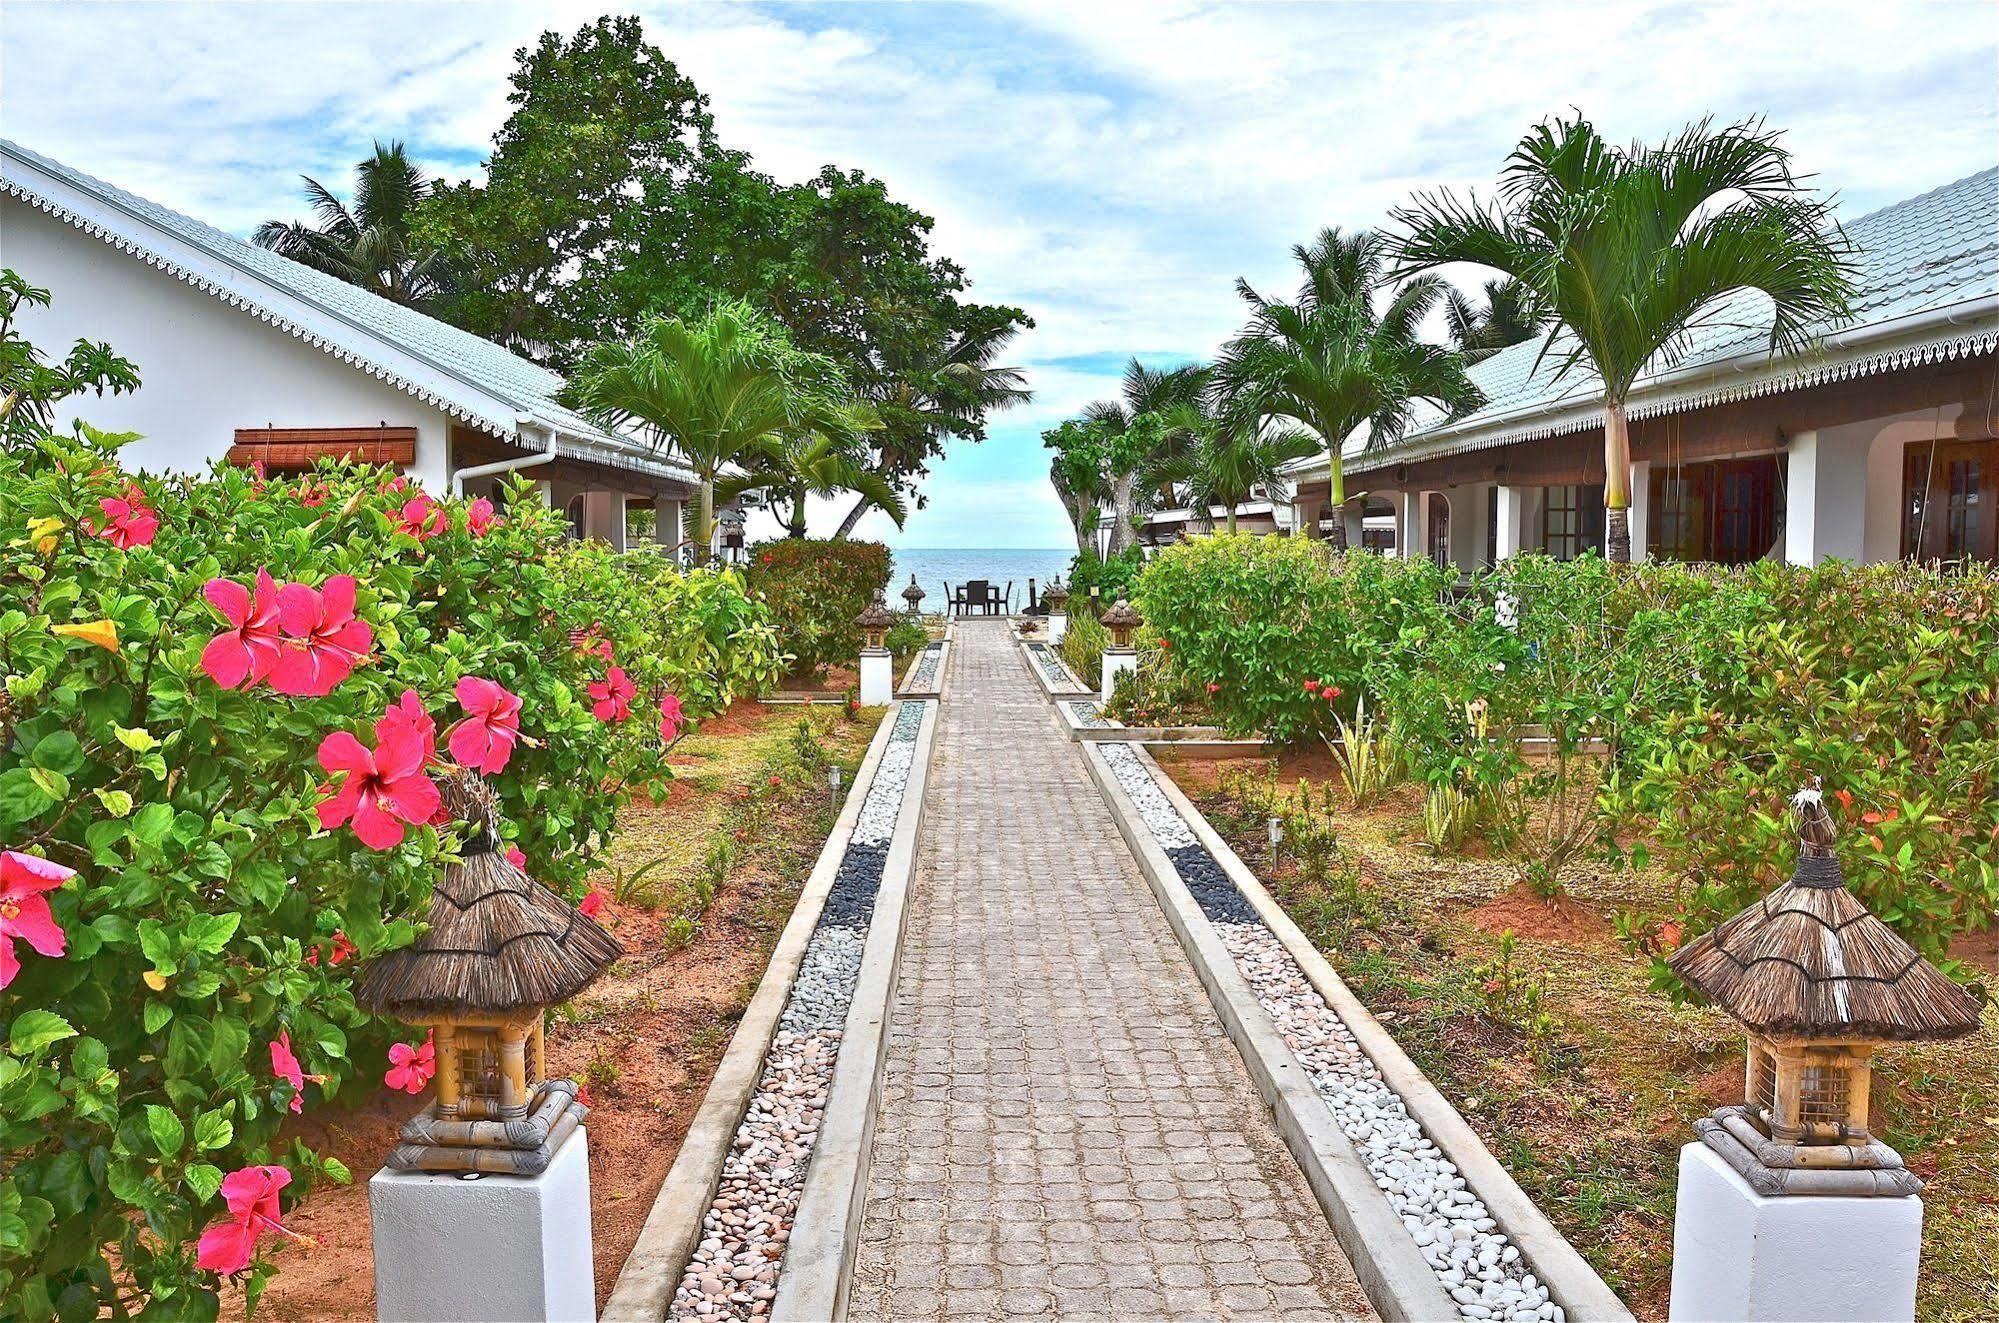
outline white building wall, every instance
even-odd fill
[[[446,492],[449,472],[449,419],[443,412],[23,202],[0,198],[0,262],[51,293],[51,307],[28,310],[21,318],[22,331],[52,358],[59,358],[78,337],[104,342],[138,366],[142,386],[129,396],[78,397],[64,403],[60,424],[79,416],[102,430],[139,432],[146,438],[123,452],[129,465],[151,471],[198,471],[225,455],[237,428],[411,426],[417,429],[416,463],[408,471],[434,493]]]

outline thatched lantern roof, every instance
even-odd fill
[[[1796,799],[1802,850],[1794,876],[1780,888],[1672,954],[1668,963],[1686,982],[1760,1036],[1789,1038],[1905,1041],[1954,1038],[1980,1026],[1979,1001],[1935,967],[1875,915],[1847,887],[1833,848],[1833,821],[1816,790]]]
[[[1051,613],[1063,613],[1071,594],[1069,590],[1058,577],[1044,589],[1040,597]]]
[[[445,801],[453,815],[482,829],[463,850],[462,861],[446,864],[434,888],[425,931],[413,945],[378,958],[363,977],[355,998],[367,1009],[418,1022],[463,1015],[497,1016],[562,1003],[583,989],[624,952],[616,939],[573,905],[511,864],[499,849],[492,795],[482,780],[468,773],[445,782]]]
[[[916,576],[912,574],[909,585],[902,590],[900,595],[906,603],[910,613],[915,615],[920,609],[920,604],[926,595],[917,582]]]
[[[897,623],[897,617],[890,612],[880,600],[872,602],[857,618],[856,623],[866,636],[867,648],[882,648],[886,632]]]
[[[1144,624],[1144,619],[1125,599],[1121,598],[1101,618],[1101,622],[1111,634],[1115,646],[1121,648],[1128,647],[1136,630]]]

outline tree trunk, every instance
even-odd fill
[[[1328,505],[1332,515],[1332,526],[1330,540],[1334,554],[1342,554],[1349,549],[1345,513],[1346,495],[1344,487],[1344,475],[1338,446],[1334,445],[1330,452]]]
[[[1114,520],[1108,551],[1109,555],[1115,556],[1135,542],[1135,531],[1132,518],[1134,477],[1124,477],[1113,480],[1113,508]]]
[[[801,491],[794,496],[791,516],[787,524],[788,537],[796,539],[805,539],[807,528],[805,494]]]
[[[1237,531],[1237,518],[1235,505],[1231,504],[1228,508],[1226,523],[1226,531],[1232,535]]]
[[[1605,432],[1605,455],[1606,557],[1613,563],[1627,564],[1631,562],[1631,544],[1628,513],[1630,502],[1631,469],[1629,431],[1623,401],[1609,399],[1606,403]]]
[[[700,563],[707,564],[714,556],[714,533],[715,529],[713,476],[704,474],[700,481],[697,499],[694,535],[692,539],[696,547]]]
[[[859,521],[870,507],[867,497],[861,497],[845,517],[834,535],[834,539],[841,540],[849,538]]]

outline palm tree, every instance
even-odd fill
[[[907,516],[907,506],[892,484],[855,453],[854,440],[880,425],[870,406],[849,406],[854,418],[837,433],[822,431],[792,437],[759,448],[758,466],[749,472],[716,482],[717,498],[732,499],[750,491],[765,491],[788,504],[787,537],[805,538],[807,496],[830,498],[845,492],[857,494],[859,510],[880,508],[901,528]]]
[[[1226,409],[1262,419],[1292,421],[1315,432],[1328,452],[1330,501],[1336,511],[1346,503],[1342,447],[1349,436],[1366,424],[1369,446],[1384,444],[1405,432],[1421,400],[1457,417],[1479,406],[1484,398],[1467,376],[1461,355],[1417,339],[1419,324],[1444,293],[1441,280],[1428,276],[1406,282],[1377,313],[1374,296],[1386,289],[1384,240],[1369,231],[1346,235],[1328,228],[1311,244],[1293,247],[1304,278],[1293,302],[1267,299],[1240,278],[1236,290],[1250,307],[1250,321],[1226,349],[1215,371]],[[1334,519],[1334,547],[1346,548],[1345,520]]]
[[[1171,504],[1173,483],[1192,452],[1200,420],[1200,402],[1212,369],[1200,364],[1165,370],[1149,368],[1135,357],[1126,365],[1121,400],[1096,401],[1083,410],[1082,420],[1099,428],[1106,441],[1104,488],[1112,505],[1113,523],[1108,552],[1114,555],[1136,542],[1135,519],[1161,502]]]
[[[1291,487],[1285,472],[1286,465],[1315,455],[1321,447],[1316,436],[1298,427],[1270,425],[1253,414],[1225,410],[1201,420],[1194,453],[1186,465],[1187,506],[1203,518],[1217,504],[1226,510],[1226,531],[1236,532],[1237,507],[1251,500],[1260,489],[1274,504],[1290,501]]]
[[[257,245],[396,302],[424,308],[446,291],[447,275],[442,256],[434,250],[418,252],[411,235],[411,217],[418,204],[431,194],[431,186],[397,141],[385,146],[377,142],[372,156],[358,163],[352,209],[319,181],[304,176],[305,195],[319,218],[317,227],[298,222],[265,221],[253,235]]]
[[[986,414],[1011,408],[1032,398],[1023,369],[999,365],[995,362],[1019,332],[1019,324],[1009,321],[1002,324],[977,326],[957,334],[927,372],[895,376],[887,393],[874,401],[883,424],[875,440],[877,471],[893,482],[897,475],[920,476],[940,436],[947,431],[973,435]],[[843,520],[835,537],[849,537],[864,513],[878,503],[862,495]]]
[[[1484,282],[1485,303],[1481,309],[1456,286],[1447,288],[1444,309],[1447,329],[1455,347],[1468,363],[1475,364],[1516,343],[1524,342],[1538,334],[1545,319],[1529,286],[1509,277]]]
[[[1815,333],[1848,316],[1855,288],[1850,246],[1831,218],[1829,203],[1805,192],[1777,133],[1752,120],[1716,131],[1706,118],[1656,147],[1613,148],[1586,120],[1546,121],[1521,140],[1501,174],[1497,199],[1489,203],[1444,193],[1423,196],[1393,214],[1404,233],[1395,246],[1400,274],[1460,261],[1488,266],[1525,284],[1559,327],[1542,349],[1559,355],[1558,379],[1585,363],[1603,384],[1608,558],[1629,561],[1630,445],[1625,403],[1635,379],[1654,360],[1675,361],[1699,326],[1751,315],[1732,294],[1753,290],[1769,300],[1769,353],[1806,347]]]
[[[852,402],[837,366],[827,357],[797,349],[776,321],[746,301],[723,301],[698,318],[660,317],[650,320],[632,340],[600,343],[589,350],[565,387],[564,399],[607,427],[634,425],[655,448],[677,452],[701,479],[693,541],[705,553],[713,543],[715,486],[726,467],[755,462],[780,452],[788,440],[817,432],[839,435],[852,424]]]

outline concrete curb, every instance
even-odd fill
[[[953,646],[948,634],[941,642],[936,682],[933,687],[928,689],[918,688],[915,679],[916,672],[922,661],[925,649],[919,650],[906,669],[901,685],[897,692],[898,698],[943,700],[948,682],[949,662]]]
[[[1013,642],[1022,660],[1046,698],[1053,702],[1097,698],[1097,691],[1084,685],[1074,674],[1055,648],[1046,644],[1045,640],[1035,640],[1044,647],[1070,682],[1072,687],[1057,687],[1042,670],[1030,652],[1029,644],[1015,636]]]
[[[807,1321],[844,1318],[861,1224],[894,995],[906,922],[908,892],[920,837],[929,759],[941,705],[929,703],[916,738],[910,774],[891,841],[823,1117],[781,1266],[770,1319]]]
[[[1166,796],[1330,1007],[1338,1015],[1408,1111],[1482,1201],[1569,1319],[1625,1323],[1633,1318],[1627,1307],[1506,1171],[1467,1122],[1357,998],[1236,853],[1145,750],[1139,752]],[[1116,806],[1121,826],[1128,834],[1129,799]],[[1118,789],[1106,766],[1099,776],[1093,759],[1092,771],[1100,783]],[[1143,822],[1132,812],[1130,820],[1143,832]],[[1408,1239],[1397,1221],[1397,1233]]]
[[[1457,1309],[1295,1057],[1241,975],[1230,956],[1097,749],[1085,745],[1085,765],[1110,807],[1124,838],[1251,1075],[1375,1310],[1390,1323],[1459,1318]]]
[[[736,1029],[635,1244],[599,1317],[605,1323],[656,1323],[665,1316],[681,1276],[700,1239],[702,1221],[714,1197],[733,1138],[757,1086],[770,1043],[894,725],[894,710],[890,707],[881,720],[843,806],[777,944],[758,987]]]

